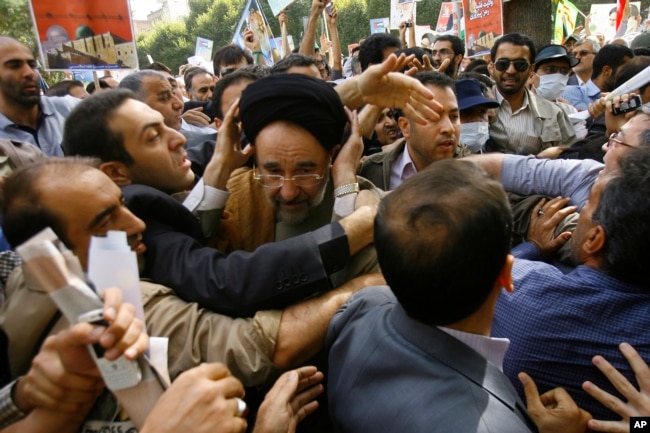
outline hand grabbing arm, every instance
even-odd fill
[[[555,229],[566,216],[576,211],[577,206],[570,206],[564,207],[570,202],[569,198],[556,197],[550,200],[543,199],[535,206],[531,212],[527,240],[535,245],[543,257],[548,257],[552,255],[565,243],[571,238],[572,234],[569,232],[564,232],[555,238]]]

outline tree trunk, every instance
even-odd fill
[[[520,32],[525,34],[532,38],[535,43],[538,47],[549,44],[552,38],[553,25],[552,23],[554,11],[553,4],[550,0],[512,0],[503,3],[504,33]]]

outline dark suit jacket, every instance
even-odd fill
[[[401,143],[390,151],[378,153],[368,156],[362,165],[359,171],[359,175],[371,181],[374,185],[383,190],[386,191],[390,189],[390,181],[391,167],[396,158],[402,153],[405,147],[406,140],[402,139]]]
[[[179,297],[219,313],[237,317],[253,315],[255,311],[282,307],[317,292],[329,290],[331,286],[328,275],[342,268],[349,257],[349,249],[346,235],[339,223],[332,223],[318,230],[280,242],[264,245],[252,252],[234,252],[228,255],[205,245],[200,225],[194,215],[175,199],[155,189],[141,185],[130,185],[122,188],[129,209],[146,223],[147,227],[143,235],[143,241],[147,247],[145,269],[141,276],[173,289]]]
[[[517,433],[538,431],[508,379],[493,365],[468,346],[437,328],[419,322],[409,317],[393,296],[387,286],[365,289],[357,293],[336,313],[329,326],[325,344],[329,349],[329,364],[328,385],[330,413],[335,426],[340,432],[460,432],[464,433],[481,432]]]

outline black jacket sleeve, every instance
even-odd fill
[[[339,223],[332,223],[316,231],[282,241],[262,245],[253,252],[236,251],[228,255],[205,245],[198,222],[192,214],[178,202],[162,192],[140,185],[131,185],[123,189],[128,207],[148,225],[142,237],[146,247],[144,277],[171,288],[182,298],[219,313],[237,317],[253,315],[257,310],[280,308],[308,296],[331,288],[328,275],[342,268],[349,257],[347,237]]]

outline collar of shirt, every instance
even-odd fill
[[[395,160],[391,168],[391,182],[390,189],[393,189],[418,172],[412,160],[408,151],[408,145],[405,143],[404,149],[401,153]],[[394,186],[393,183],[397,183]]]
[[[512,111],[511,107],[509,103],[500,93],[497,87],[495,86],[495,92],[496,101],[500,104],[501,108],[508,107],[509,111]],[[513,112],[510,114],[515,115],[519,113],[528,108],[529,102],[528,93],[524,90],[524,97],[522,105],[516,112]]]
[[[495,338],[461,331],[439,326],[438,329],[446,333],[462,342],[474,350],[493,364],[502,371],[503,360],[510,343],[509,339],[505,338]]]

